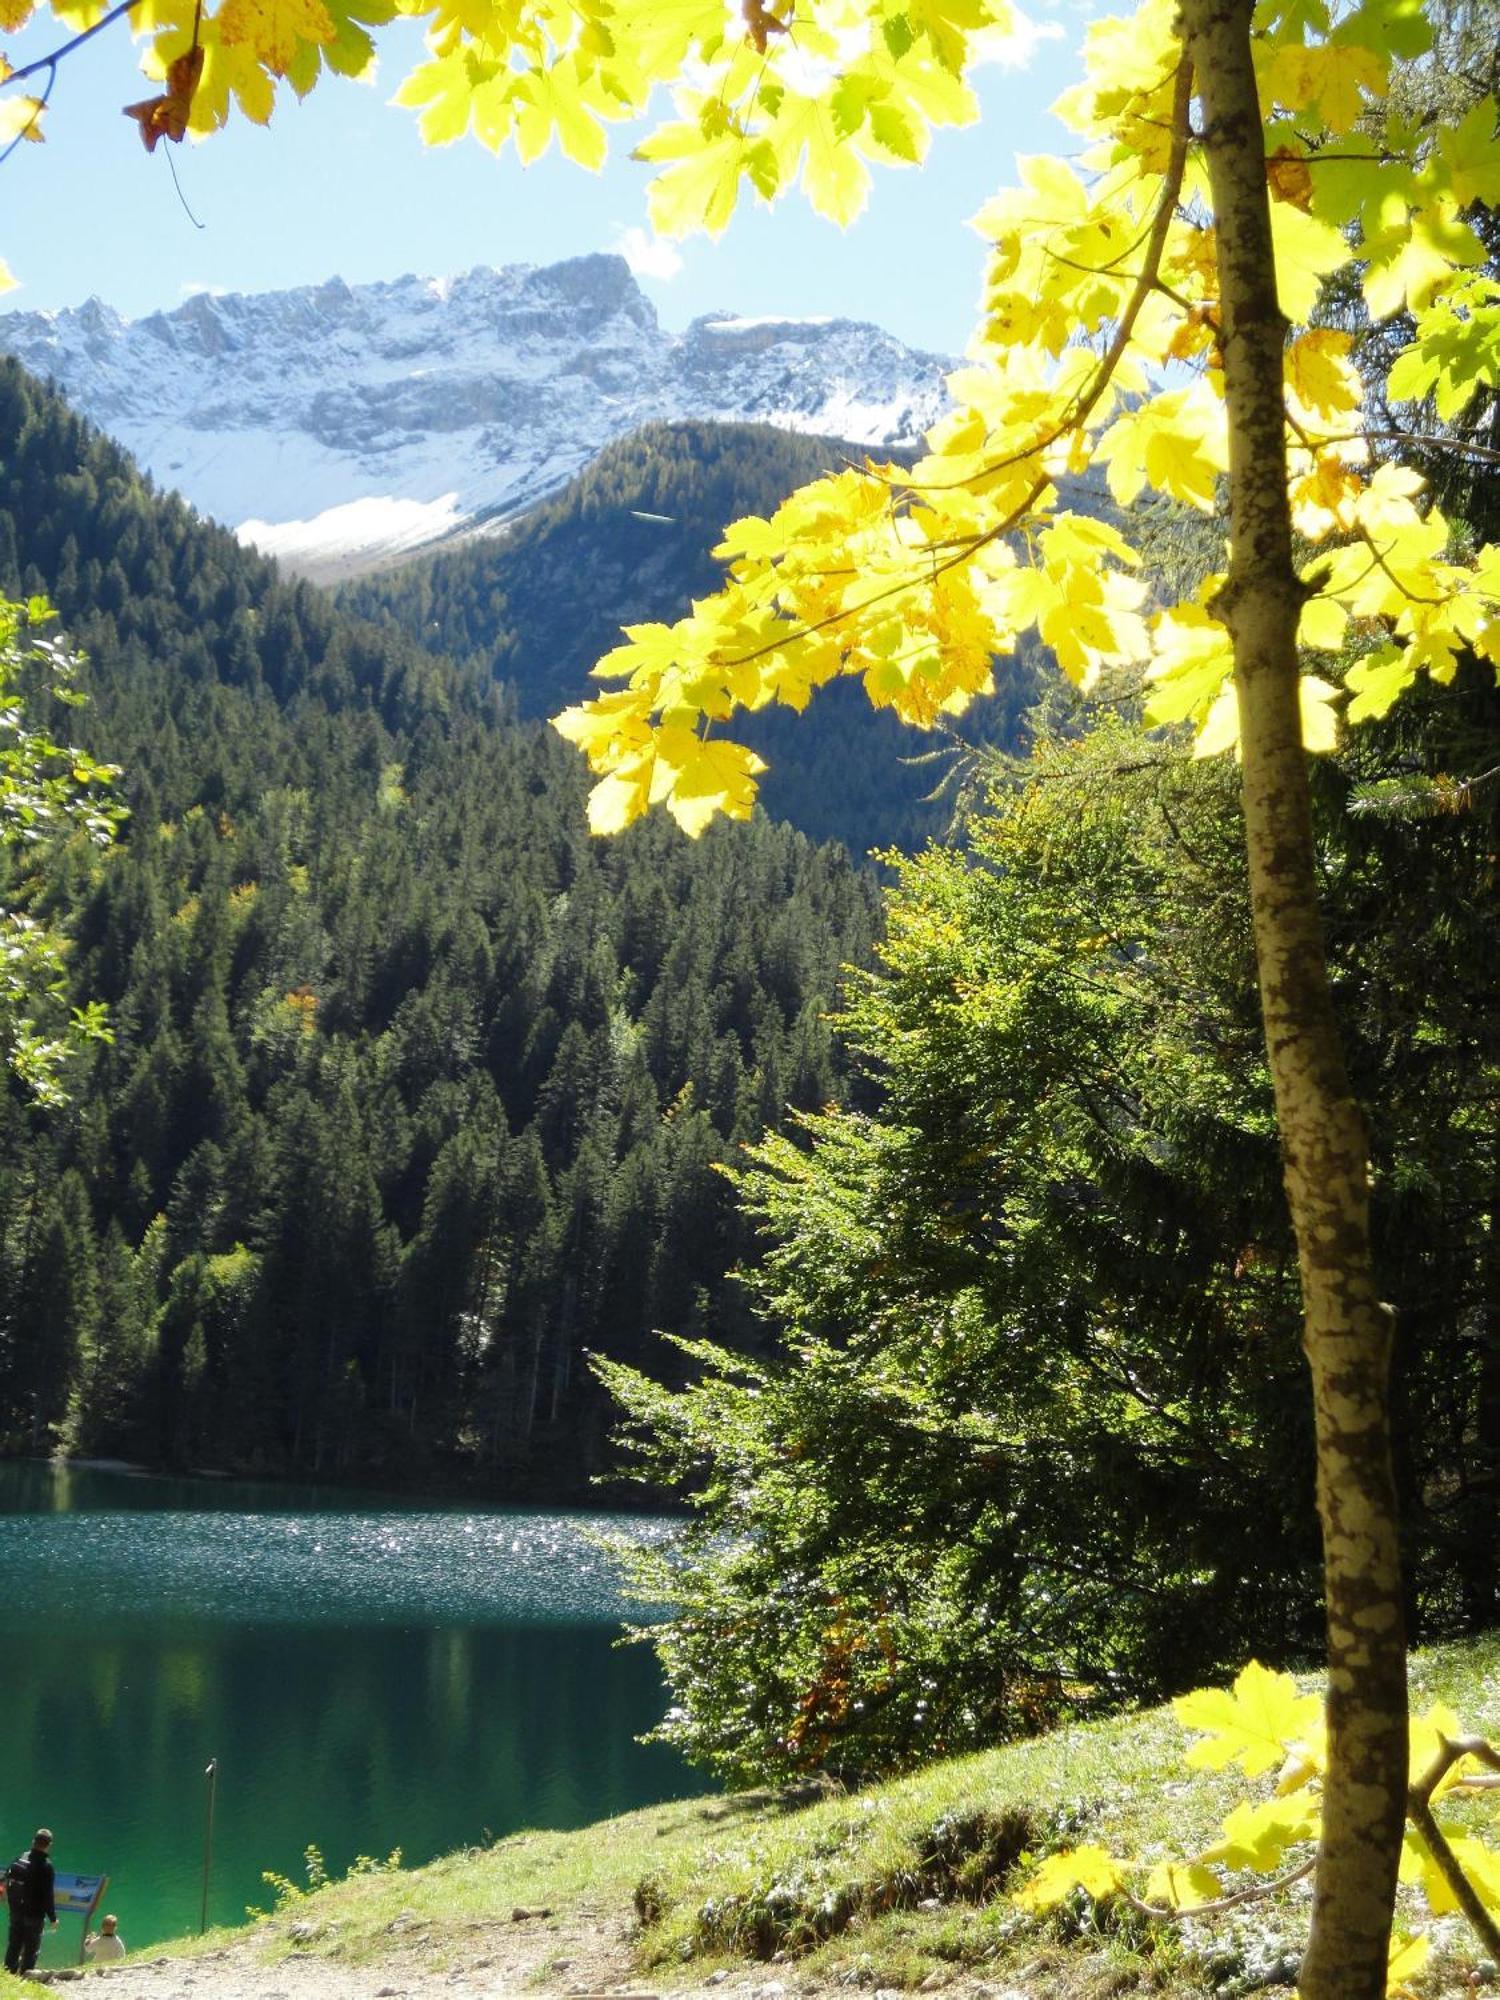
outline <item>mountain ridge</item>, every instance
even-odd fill
[[[451,279],[404,277],[355,287],[338,278],[283,293],[196,295],[179,307],[128,321],[97,298],[74,310],[0,314],[0,349],[56,383],[78,410],[120,441],[151,476],[294,572],[319,581],[354,575],[504,524],[566,484],[612,440],[651,422],[697,417],[763,422],[881,447],[910,443],[942,413],[951,358],[915,350],[858,320],[703,314],[679,334],[665,330],[622,257],[600,253],[545,266],[476,267]]]

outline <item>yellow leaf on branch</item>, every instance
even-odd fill
[[[243,50],[275,76],[285,75],[302,43],[320,45],[332,41],[336,29],[324,0],[225,0],[216,17],[219,39],[226,48]]]
[[[40,144],[44,138],[42,123],[46,108],[42,98],[19,93],[11,96],[0,96],[0,144],[9,144],[19,140]]]
[[[1315,1802],[1304,1789],[1288,1797],[1242,1803],[1234,1808],[1223,1822],[1221,1839],[1203,1853],[1204,1862],[1220,1861],[1229,1868],[1273,1875],[1282,1864],[1288,1848],[1316,1838],[1321,1820]]]
[[[1095,1844],[1049,1856],[1028,1883],[1015,1893],[1014,1900],[1021,1908],[1038,1911],[1053,1907],[1079,1887],[1097,1901],[1117,1891],[1124,1882],[1124,1868],[1104,1849]]]
[[[1190,1768],[1219,1769],[1236,1762],[1251,1777],[1281,1764],[1291,1747],[1321,1720],[1321,1704],[1316,1696],[1301,1696],[1292,1677],[1251,1662],[1238,1675],[1231,1690],[1201,1689],[1177,1699],[1172,1706],[1183,1728],[1205,1733],[1204,1740],[1191,1746],[1185,1757]]]
[[[1202,1863],[1184,1863],[1162,1862],[1155,1866],[1148,1878],[1144,1893],[1147,1902],[1178,1912],[1199,1903],[1215,1900],[1223,1894],[1223,1884],[1213,1870]]]

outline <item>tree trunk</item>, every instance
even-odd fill
[[[1367,1136],[1345,1072],[1333,1011],[1319,913],[1307,765],[1301,741],[1296,633],[1304,593],[1293,565],[1287,489],[1282,361],[1285,326],[1277,301],[1261,117],[1251,60],[1251,0],[1184,0],[1183,13],[1204,121],[1203,136],[1218,234],[1222,362],[1229,422],[1231,571],[1216,608],[1232,634],[1242,744],[1244,808],[1260,995],[1304,1299],[1304,1343],[1313,1381],[1327,1617],[1329,1758],[1311,1937],[1298,1988],[1304,2000],[1377,2000],[1383,1993],[1407,1780],[1406,1680],[1398,1536],[1388,1419],[1389,1318],[1376,1293],[1369,1236]]]

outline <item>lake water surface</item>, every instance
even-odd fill
[[[566,1827],[703,1787],[673,1752],[633,1741],[661,1715],[664,1694],[650,1649],[614,1647],[623,1608],[608,1561],[582,1532],[608,1519],[526,1510],[480,1511],[241,1483],[170,1481],[115,1471],[0,1465],[0,1713],[7,1719],[0,1765],[0,1855],[19,1853],[38,1823],[53,1827],[58,1869],[111,1874],[108,1901],[131,1948],[198,1927],[209,1759],[218,1759],[210,1922],[240,1921],[248,1903],[269,1902],[261,1870],[301,1877],[303,1849],[316,1843],[334,1871],[399,1846],[410,1863],[525,1826]],[[44,1948],[43,1965],[76,1959],[80,1923],[66,1918]]]

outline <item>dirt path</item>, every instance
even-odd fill
[[[396,1918],[388,1947],[376,1964],[352,1964],[320,1954],[326,1939],[298,1922],[260,1927],[234,1943],[191,1956],[154,1958],[146,1951],[108,1969],[60,1970],[36,1975],[61,1995],[77,1995],[79,2000],[434,2000],[438,1997],[526,2000],[656,2000],[656,1989],[632,1967],[627,1925],[586,1911],[573,1913],[566,1924],[553,1920],[467,1922],[442,1928]],[[674,1988],[672,2000],[800,2000],[804,1987],[781,1977],[782,1967],[760,1967],[722,1977],[690,1995]]]
[[[552,1919],[467,1921],[435,1927],[403,1911],[389,1926],[389,1941],[376,1964],[352,1964],[324,1954],[331,1941],[321,1926],[281,1921],[257,1927],[229,1944],[187,1957],[153,1957],[148,1950],[109,1968],[68,1969],[35,1975],[59,1992],[93,2000],[314,2000],[414,2000],[420,1995],[486,1996],[547,1993],[559,2000],[570,1994],[647,1994],[647,1983],[633,1976],[626,1925],[583,1910],[564,1924]]]

